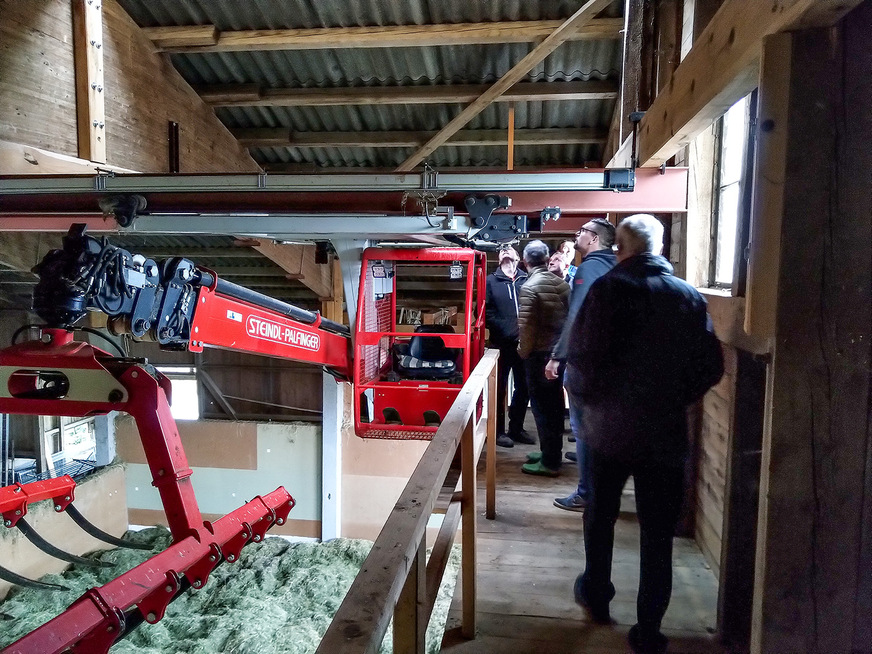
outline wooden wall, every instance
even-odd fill
[[[102,530],[119,537],[127,530],[125,475],[123,466],[115,465],[97,472],[78,483],[75,490],[75,505],[86,518]],[[51,543],[68,552],[79,555],[113,547],[95,539],[76,526],[68,515],[55,513],[51,501],[43,501],[28,507],[27,520],[38,533]],[[35,579],[50,573],[58,573],[68,568],[70,564],[48,555],[29,542],[21,532],[16,529],[2,528],[0,532],[0,551],[2,555],[2,565],[13,572]],[[4,598],[12,586],[8,583],[0,580],[0,601]]]
[[[720,382],[705,395],[703,402],[701,428],[698,445],[697,485],[696,489],[697,505],[695,528],[696,540],[715,574],[719,577],[723,534],[726,474],[731,433],[736,384],[736,349],[727,345],[723,345],[725,372]]]
[[[174,69],[166,56],[154,53],[151,43],[114,0],[103,0],[104,77],[108,164],[144,172],[168,173],[167,121],[180,123],[180,172],[257,172],[258,166]],[[0,140],[31,146],[74,157],[78,157],[71,4],[68,0],[0,0]]]

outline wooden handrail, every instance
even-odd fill
[[[475,535],[475,468],[483,441],[475,438],[477,402],[484,392],[487,398],[487,441],[493,441],[495,430],[495,399],[497,350],[487,350],[459,393],[410,478],[318,647],[316,654],[374,654],[378,651],[399,599],[430,594],[425,589],[421,592],[425,576],[427,584],[441,582],[441,574],[421,574],[427,525],[458,448],[464,442],[462,477],[466,477],[463,487],[461,506],[465,533],[471,531],[464,539],[464,588],[468,584],[466,571],[474,572],[475,546],[467,539]],[[404,614],[402,623],[426,630],[430,611],[422,610],[429,602],[409,602],[404,599],[403,607],[411,605],[415,613],[412,621]],[[474,633],[474,624],[469,625],[468,606],[472,606],[474,622],[474,598],[464,596],[464,633]],[[413,636],[414,651],[423,651],[423,633]],[[445,546],[446,538],[441,531],[439,541]],[[403,651],[408,651],[408,638],[404,638]],[[492,454],[488,459],[488,467],[494,465]],[[407,581],[415,587],[404,590]],[[493,515],[493,507],[489,507],[488,514]],[[494,475],[488,474],[489,483]]]

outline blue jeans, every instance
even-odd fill
[[[589,457],[589,448],[585,440],[583,432],[583,408],[573,398],[572,394],[568,392],[569,404],[569,414],[571,431],[575,438],[575,442],[579,477],[579,481],[576,492],[578,496],[586,501],[590,499],[590,487],[588,467]]]

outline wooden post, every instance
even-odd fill
[[[872,113],[863,109],[872,103],[872,53],[867,44],[872,27],[872,4],[866,2],[834,28],[793,32],[790,56],[789,87],[784,158],[783,200],[773,361],[769,370],[762,460],[751,652],[872,652],[872,424],[870,370],[872,358],[872,188],[863,172],[872,169]],[[761,120],[761,140],[783,125],[768,125]]]
[[[508,134],[507,157],[507,170],[513,170],[514,160],[514,142],[515,120],[515,103],[510,103],[508,111]]]
[[[394,654],[423,654],[425,650],[425,641],[427,625],[426,617],[428,613],[422,609],[426,599],[426,539],[422,539],[395,608],[393,622],[393,648]]]
[[[495,519],[496,459],[496,423],[497,401],[497,368],[495,365],[488,379],[487,392],[488,401],[487,405],[486,442],[486,518],[490,520]]]
[[[464,431],[460,446],[461,451],[462,489],[462,559],[461,563],[462,579],[462,633],[465,638],[474,639],[476,630],[476,543],[477,533],[476,510],[476,481],[474,417],[471,417]]]
[[[78,142],[78,157],[103,164],[107,162],[104,91],[102,29],[102,0],[74,0],[72,4],[73,14],[74,49]]]

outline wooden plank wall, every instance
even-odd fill
[[[37,0],[30,2],[4,0],[0,5],[0,124],[0,139],[31,145],[73,156],[78,156],[71,9],[70,3],[59,0]]]
[[[697,499],[696,524],[696,539],[713,571],[719,576],[720,568],[727,465],[736,385],[736,348],[723,344],[725,373],[720,382],[707,393],[703,400],[703,411],[701,433],[697,451],[699,455],[696,495]]]
[[[162,351],[154,342],[131,343],[130,355],[146,358],[155,365],[197,366],[207,373],[216,387],[226,395],[254,401],[248,402],[235,399],[226,399],[236,413],[236,420],[299,420],[320,422],[322,408],[321,369],[315,365],[208,348],[199,356],[186,352]],[[198,390],[201,398],[201,418],[206,419],[234,419],[201,383]],[[281,407],[297,407],[296,411]]]
[[[231,398],[226,399],[241,419],[262,419],[267,416],[277,419],[288,419],[320,421],[322,409],[322,372],[319,366],[218,350],[204,351],[201,368],[225,394],[254,401],[248,402]],[[219,404],[211,399],[204,405],[203,418],[224,418],[228,417]]]
[[[180,123],[181,172],[257,172],[259,167],[172,67],[167,57],[154,52],[151,43],[114,0],[103,0],[103,17],[105,102],[108,163],[142,172],[169,172],[167,133],[168,120]],[[0,140],[37,147],[74,157],[78,157],[71,5],[67,0],[0,0]]]

